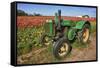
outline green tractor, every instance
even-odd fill
[[[46,24],[44,26],[45,30],[45,34],[44,32],[41,38],[41,43],[44,45],[49,42],[49,38],[51,38],[53,41],[53,53],[56,58],[60,59],[66,56],[70,53],[71,49],[71,45],[70,41],[72,41],[76,39],[77,39],[80,41],[78,42],[85,43],[88,41],[90,34],[90,27],[91,25],[89,21],[87,21],[81,20],[76,22],[69,20],[63,20],[61,17],[61,10],[58,10],[58,13],[55,13],[55,17],[54,20],[46,20]]]

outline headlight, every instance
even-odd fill
[[[52,22],[52,20],[46,20],[46,22]]]
[[[46,20],[46,22],[49,22],[49,20]]]

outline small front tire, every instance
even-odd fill
[[[58,59],[62,59],[63,58],[69,54],[71,50],[71,46],[67,39],[64,37],[62,38],[61,38],[57,41],[55,42],[53,48],[53,52],[54,56]]]

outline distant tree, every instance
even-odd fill
[[[35,16],[32,14],[28,14],[28,16]]]
[[[42,14],[37,13],[29,14],[22,10],[17,10],[17,15],[20,16],[42,16]]]
[[[42,16],[42,14],[36,13],[32,14],[35,16]]]
[[[84,15],[81,17],[85,18],[89,18],[89,15]]]
[[[17,15],[20,16],[28,16],[28,14],[22,10],[17,10]]]

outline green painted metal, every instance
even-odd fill
[[[46,23],[44,24],[45,34],[49,35],[47,36],[52,36],[53,32],[53,24],[52,20],[46,20]]]
[[[79,21],[75,24],[77,25],[73,28],[78,29],[82,29],[82,28],[86,22],[87,21]]]
[[[69,40],[73,40],[74,39],[76,34],[76,30],[72,28],[70,28],[67,35],[68,39]]]
[[[69,20],[63,20],[61,24],[63,26],[72,26],[73,25],[73,21]]]
[[[53,24],[52,20],[49,20],[49,23],[50,31],[49,35],[52,36],[53,34]]]
[[[71,20],[64,20],[60,18],[60,13],[58,14],[59,13],[55,13],[54,21],[52,20],[47,20],[47,24],[46,22],[47,26],[46,24],[45,28],[46,26],[45,30],[46,28],[46,33],[50,36],[55,36],[55,31],[56,31],[54,27],[54,23],[56,27],[57,26],[59,25],[59,22],[61,26],[63,26],[65,27],[63,28],[68,27],[68,30],[64,31],[66,32],[64,33],[69,40],[73,40],[75,38],[77,31],[76,33],[77,29],[82,29],[84,25],[84,24],[87,22],[82,20],[82,21],[75,22]],[[58,20],[61,19],[60,21]]]
[[[50,33],[49,29],[50,31],[49,24],[50,23],[45,23],[43,27],[44,27],[45,31],[45,35],[46,34]]]

